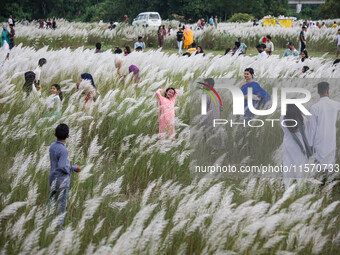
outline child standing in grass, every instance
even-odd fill
[[[173,135],[174,135],[175,131],[175,113],[174,106],[176,97],[178,93],[179,92],[175,89],[171,87],[167,88],[163,97],[161,94],[162,90],[163,90],[161,86],[161,88],[157,90],[156,95],[159,99],[159,132],[158,139],[164,139],[166,133],[166,137],[168,138]],[[175,140],[175,136],[171,139]]]
[[[63,98],[63,97],[60,85],[58,84],[53,84],[51,87],[51,94],[48,99],[47,102],[48,106],[48,110],[47,115],[50,116],[57,115],[55,116],[61,117],[61,102]]]
[[[76,165],[71,166],[68,157],[68,152],[64,144],[66,140],[69,136],[69,127],[65,124],[61,124],[56,127],[55,134],[58,140],[52,143],[49,150],[51,167],[49,177],[49,185],[50,193],[47,205],[48,208],[53,199],[58,203],[57,208],[58,226],[62,227],[63,225],[66,212],[67,201],[67,197],[70,183],[70,176],[72,172],[80,172],[81,168]]]
[[[40,90],[42,89],[41,82],[41,74],[42,66],[46,64],[47,62],[48,61],[44,58],[40,58],[42,59],[39,59],[38,65],[36,69],[34,71],[35,75],[35,79],[34,81],[36,88],[36,89],[40,89]]]

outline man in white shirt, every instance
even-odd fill
[[[267,57],[267,55],[265,51],[266,46],[264,44],[260,44],[256,46],[257,49],[259,53],[257,57],[257,60]]]
[[[313,150],[316,154],[316,160],[321,164],[328,164],[328,169],[332,169],[334,168],[336,152],[336,128],[337,114],[340,109],[340,102],[334,101],[329,98],[329,83],[325,82],[318,83],[318,92],[320,96],[320,100],[312,106],[310,111],[312,115],[311,116],[309,129],[308,131],[309,143]]]
[[[13,22],[13,18],[11,14],[8,20],[8,24],[10,25],[14,25]]]
[[[337,42],[337,56],[335,57],[338,57],[340,52],[340,29],[338,29]]]

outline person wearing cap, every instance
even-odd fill
[[[307,31],[307,27],[305,26],[303,26],[299,36],[299,40],[301,45],[300,53],[305,50],[306,46],[305,32]]]
[[[288,49],[286,49],[283,55],[283,57],[287,57],[292,56],[297,57],[299,56],[299,52],[296,50],[293,42],[288,42]]]
[[[257,57],[257,59],[261,59],[265,57],[267,57],[267,55],[265,51],[266,45],[264,44],[260,44],[256,46],[256,48],[259,53]]]

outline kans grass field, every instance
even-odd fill
[[[25,27],[20,24],[16,26],[16,47],[10,52],[10,60],[1,63],[0,72],[0,161],[0,254],[270,254],[340,254],[340,200],[339,179],[322,186],[316,179],[307,179],[296,182],[286,191],[282,179],[254,178],[232,179],[192,178],[189,171],[190,157],[190,82],[197,77],[234,78],[242,81],[244,68],[253,67],[257,78],[304,78],[294,59],[282,58],[278,55],[259,61],[252,57],[256,53],[253,49],[263,35],[271,34],[276,50],[282,53],[287,41],[297,41],[299,28],[253,28],[251,24],[220,23],[218,30],[195,31],[195,40],[206,50],[206,56],[183,57],[175,54],[175,36],[167,37],[163,49],[157,49],[156,30],[121,26],[114,31],[105,30],[107,24],[89,23],[70,23],[59,19],[56,31],[37,29],[35,24]],[[55,218],[45,210],[48,197],[49,145],[55,140],[54,131],[58,123],[67,123],[70,128],[70,137],[66,143],[71,163],[83,166],[82,173],[72,174],[64,229],[58,229]],[[334,67],[336,31],[332,28],[308,30],[307,39],[311,59],[309,78],[340,78],[340,67]],[[171,86],[180,91],[176,100],[176,141],[158,140],[158,102],[155,92],[161,86],[165,88]],[[83,98],[73,92],[81,74],[86,72],[92,74],[100,96],[88,111],[82,111]],[[41,57],[48,59],[42,70],[43,94],[27,97],[22,90],[25,71],[34,70]],[[60,83],[64,96],[61,119],[45,116],[46,102],[52,83]],[[282,141],[282,131],[275,137],[270,132],[258,150],[277,164],[283,163],[280,148]],[[149,50],[143,53],[132,53],[126,57],[114,55],[110,49],[115,46],[133,45],[138,35],[143,35]],[[230,152],[249,159],[247,152],[248,141],[255,140],[258,134],[256,130],[246,134],[247,139],[231,138]],[[242,36],[250,51],[250,56],[241,57],[223,56],[225,47],[231,47],[238,36]],[[141,76],[139,84],[131,81],[127,68],[131,63],[139,67]],[[127,76],[124,81],[119,79],[114,62],[117,57],[123,59],[122,73]],[[94,43],[101,41],[106,52],[94,55]],[[331,87],[331,98],[340,100],[340,87]],[[311,83],[308,88],[312,93],[312,103],[317,102],[316,85]],[[336,163],[340,162],[340,142],[338,138]],[[269,144],[276,147],[275,151],[271,150]],[[329,25],[334,21],[329,20],[325,23]],[[251,163],[260,163],[254,158]],[[337,136],[340,137],[339,122]],[[1,53],[1,62],[5,56]]]

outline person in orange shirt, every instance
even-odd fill
[[[193,34],[192,30],[190,30],[188,25],[185,26],[184,37],[184,49],[188,49],[188,48],[193,42]]]

